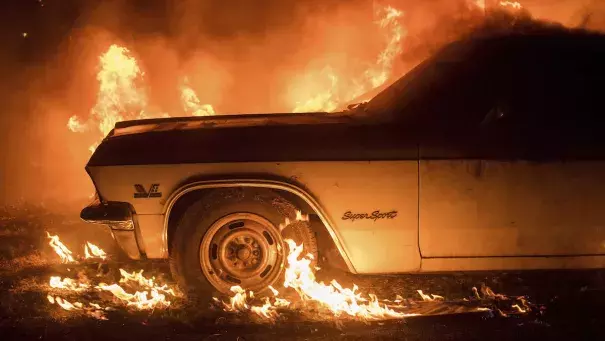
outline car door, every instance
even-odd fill
[[[420,144],[419,236],[422,257],[554,256],[605,255],[605,190],[605,161],[602,111],[598,91],[603,74],[597,59],[580,46],[572,47],[537,40],[523,46],[524,55],[519,54],[509,60],[509,69],[494,79],[495,89],[492,106],[478,126],[472,124],[464,138],[453,133],[449,137],[449,142]],[[446,155],[435,148],[448,144],[446,149],[458,151]]]

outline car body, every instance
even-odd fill
[[[604,38],[599,34],[555,29],[531,34],[508,34],[462,40],[444,48],[366,103],[340,113],[274,114],[154,119],[118,123],[93,154],[86,168],[97,190],[100,201],[81,211],[83,220],[111,225],[116,239],[131,258],[169,258],[170,218],[174,207],[186,194],[215,188],[254,187],[282,191],[297,199],[303,212],[318,217],[350,273],[400,273],[487,270],[583,268],[605,268],[605,143],[602,90],[605,51]]]

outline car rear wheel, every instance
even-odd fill
[[[314,235],[307,221],[296,220],[296,206],[271,191],[252,189],[216,190],[214,192],[187,208],[172,239],[171,256],[171,270],[179,285],[188,295],[203,298],[220,294],[231,294],[230,288],[237,285],[260,294],[271,285],[277,288],[283,286],[283,274],[288,252],[284,239],[292,239],[298,244],[303,243],[305,253],[311,253],[317,260],[317,247]],[[292,222],[286,226],[286,219]]]

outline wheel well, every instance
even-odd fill
[[[208,192],[212,191],[212,189],[201,189],[187,193],[178,199],[175,203],[170,211],[170,214],[168,222],[167,237],[167,247],[170,256],[172,253],[172,241],[179,222],[187,209],[193,204],[204,197]]]
[[[294,194],[283,190],[273,189],[263,189],[263,190],[275,192],[293,204],[304,214],[309,215],[310,226],[315,235],[318,245],[319,259],[321,266],[327,266],[346,271],[349,271],[343,258],[324,224],[319,218],[316,212],[305,200]],[[172,241],[179,222],[187,209],[196,202],[202,199],[212,192],[233,190],[235,188],[225,188],[223,189],[201,189],[189,192],[184,195],[177,200],[171,209],[168,221],[167,238],[167,244],[169,255],[171,254]]]

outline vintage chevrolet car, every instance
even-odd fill
[[[92,155],[86,168],[96,188],[99,201],[82,210],[81,217],[88,222],[108,225],[121,248],[133,259],[170,259],[174,276],[185,289],[204,294],[216,291],[226,293],[233,284],[259,291],[276,282],[282,274],[288,248],[283,239],[292,238],[320,261],[359,274],[528,269],[605,268],[605,118],[603,87],[605,80],[605,39],[597,34],[554,29],[536,33],[493,35],[465,40],[448,45],[370,100],[338,113],[274,114],[152,119],[118,123]]]

